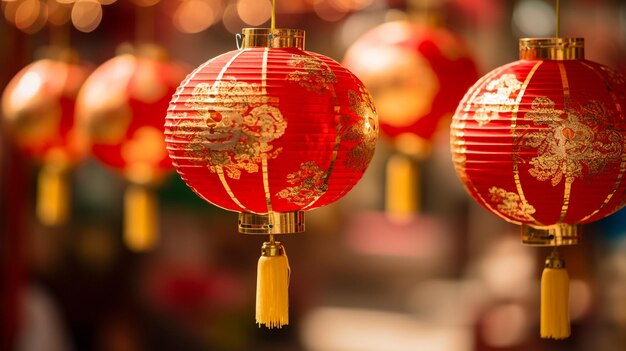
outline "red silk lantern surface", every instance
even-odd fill
[[[88,69],[73,60],[63,60],[56,58],[46,58],[34,62],[23,69],[10,81],[5,90],[2,99],[2,105],[4,117],[20,148],[30,157],[41,162],[54,160],[62,162],[66,165],[72,164],[78,161],[84,153],[77,138],[74,120],[75,99],[81,86],[89,73]]]
[[[343,64],[361,79],[372,95],[377,107],[382,132],[393,139],[402,134],[408,133],[430,141],[443,119],[451,116],[466,91],[478,78],[477,69],[467,47],[459,37],[444,28],[431,27],[400,21],[382,24],[365,33],[347,51]]]
[[[610,68],[583,58],[582,39],[521,40],[520,60],[497,68],[483,77],[468,91],[453,118],[451,133],[452,154],[456,169],[467,190],[482,206],[507,221],[540,229],[563,225],[582,224],[603,218],[623,207],[626,191],[626,144],[626,119],[623,111],[626,106],[626,79]]]
[[[174,165],[188,185],[206,201],[231,211],[260,214],[292,212],[308,210],[331,203],[346,194],[362,176],[373,154],[377,137],[377,116],[369,94],[358,79],[335,61],[319,54],[303,50],[303,46],[286,43],[286,47],[266,47],[244,41],[244,48],[226,53],[208,61],[191,73],[181,84],[171,101],[166,120],[166,143]],[[281,37],[278,29],[274,40],[303,40],[303,38]]]
[[[169,100],[179,82],[184,76],[184,69],[166,59],[166,55],[158,47],[139,47],[137,54],[122,54],[104,63],[95,70],[85,83],[80,93],[77,103],[77,117],[89,139],[92,155],[106,165],[124,173],[129,179],[141,183],[150,182],[171,170],[171,163],[167,155],[163,138],[163,115],[168,106]]]

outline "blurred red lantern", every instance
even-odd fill
[[[163,138],[164,115],[171,97],[184,74],[182,67],[169,61],[163,48],[152,45],[143,45],[133,53],[122,54],[104,63],[89,76],[80,92],[77,102],[77,118],[89,142],[91,154],[105,165],[121,173],[133,185],[126,191],[125,206],[125,239],[130,248],[136,250],[145,250],[154,246],[157,227],[155,195],[151,188],[166,174],[171,171],[171,163],[168,157]]]
[[[467,47],[459,37],[445,28],[415,24],[403,21],[385,23],[372,29],[359,38],[347,51],[343,61],[344,65],[360,78],[371,93],[378,110],[380,125],[383,134],[393,139],[405,133],[411,134],[427,141],[431,139],[441,125],[447,126],[442,120],[448,121],[466,91],[478,78],[476,66]]]
[[[44,224],[54,226],[64,224],[69,214],[69,190],[66,177],[68,169],[82,158],[84,152],[77,137],[74,121],[74,109],[76,96],[89,71],[85,66],[79,63],[76,55],[68,50],[59,50],[51,48],[49,57],[34,62],[23,69],[9,82],[2,96],[2,106],[4,118],[15,141],[23,152],[29,157],[42,164],[39,177],[37,196],[37,215]]]
[[[428,155],[431,140],[438,130],[448,127],[449,121],[463,95],[478,77],[477,69],[468,49],[460,37],[445,28],[402,21],[383,23],[365,33],[347,51],[343,63],[360,78],[371,93],[377,107],[382,133],[393,141],[396,148],[407,155],[397,154],[392,155],[387,168],[386,209],[388,213],[399,215],[411,214],[419,209],[419,175],[417,164],[407,156],[423,159]]]
[[[284,289],[266,296],[263,279],[264,259],[278,261],[281,257],[286,265],[283,246],[273,240],[273,234],[304,232],[304,211],[332,203],[347,193],[362,176],[374,152],[378,132],[376,112],[368,92],[355,76],[330,58],[304,50],[304,31],[285,29],[243,29],[243,48],[220,55],[200,66],[181,83],[169,107],[165,131],[167,147],[176,169],[191,188],[206,201],[228,210],[239,212],[239,231],[251,234],[270,234],[270,242],[265,243],[259,270],[259,286],[257,292],[257,322],[272,327],[279,327],[288,323],[286,303],[263,300],[273,299],[281,293],[286,301],[286,274],[279,273],[283,286],[274,288]]]
[[[520,60],[497,68],[483,77],[468,91],[454,116],[451,129],[452,155],[457,172],[467,190],[482,206],[507,221],[522,225],[523,243],[531,245],[553,246],[577,244],[581,236],[580,225],[608,216],[624,206],[626,183],[624,176],[626,165],[625,139],[626,135],[626,122],[624,111],[626,104],[626,85],[624,77],[610,68],[584,59],[583,39],[552,38],[548,39],[520,39]],[[569,336],[569,324],[552,328],[551,321],[557,314],[542,297],[542,337],[563,338]],[[552,254],[547,261],[548,274],[555,270],[564,275],[563,260]],[[567,314],[567,295],[565,291],[565,307],[559,307]]]

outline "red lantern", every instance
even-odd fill
[[[626,154],[625,150],[626,122],[624,111],[626,104],[626,87],[624,77],[612,69],[584,59],[583,39],[521,39],[520,44],[520,60],[497,68],[483,77],[468,91],[454,116],[451,129],[452,155],[457,172],[469,193],[485,208],[507,221],[522,225],[522,236],[524,244],[554,246],[574,244],[580,240],[580,225],[608,216],[624,206],[626,186],[624,175],[626,168]],[[559,313],[545,310],[551,308],[542,295],[542,337],[562,338],[569,336],[569,324],[552,328],[551,319]],[[548,274],[558,271],[564,275],[563,260],[553,255],[547,261]],[[567,295],[565,290],[565,307],[557,307],[567,312]]]
[[[88,69],[79,63],[75,54],[68,51],[60,51],[50,57],[36,61],[21,70],[8,84],[3,94],[2,101],[3,114],[18,146],[25,154],[43,165],[39,177],[39,184],[37,194],[37,215],[44,224],[54,226],[64,224],[69,213],[69,190],[66,177],[68,169],[82,158],[84,153],[77,138],[74,121],[75,98],[88,73]]]
[[[445,28],[426,26],[401,21],[384,23],[363,34],[348,50],[343,63],[362,80],[371,92],[379,113],[381,131],[387,136],[393,139],[406,133],[415,135],[427,141],[431,139],[444,119],[449,118],[454,112],[459,102],[467,90],[478,78],[476,67],[467,47],[459,37]]]
[[[156,216],[156,200],[151,188],[166,174],[171,171],[171,163],[167,155],[163,138],[164,112],[167,108],[170,98],[184,74],[181,67],[169,61],[164,50],[158,47],[146,45],[138,48],[135,54],[122,54],[104,63],[88,78],[80,92],[77,103],[77,117],[81,126],[89,141],[91,153],[96,159],[125,176],[133,185],[126,191],[125,210],[125,239],[130,248],[136,250],[145,250],[154,246],[157,229]]]
[[[372,95],[378,111],[382,132],[393,141],[396,148],[407,155],[393,154],[387,165],[386,212],[397,215],[410,215],[419,209],[419,175],[417,164],[409,156],[424,159],[428,154],[431,140],[438,130],[449,125],[449,120],[465,92],[478,78],[477,69],[467,47],[459,37],[445,28],[400,21],[384,23],[372,29],[359,38],[347,51],[343,63],[361,79]]]
[[[347,193],[361,177],[373,154],[377,137],[377,116],[369,94],[356,77],[330,58],[304,50],[304,31],[285,29],[243,29],[243,48],[216,57],[197,68],[181,84],[172,99],[166,120],[166,142],[173,164],[186,182],[200,197],[217,206],[239,213],[239,232],[253,234],[270,234],[270,242],[265,243],[259,270],[259,287],[257,291],[257,322],[272,327],[288,324],[288,317],[284,301],[265,301],[281,293],[286,300],[286,274],[280,274],[282,292],[264,294],[264,258],[276,261],[285,257],[283,246],[273,240],[273,234],[304,232],[304,212],[334,202]]]

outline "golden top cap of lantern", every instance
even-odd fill
[[[571,60],[584,59],[584,38],[522,38],[519,42],[519,58],[523,60]]]
[[[305,50],[305,31],[301,29],[291,29],[281,28],[277,29],[263,28],[243,28],[241,36],[242,40],[242,48],[260,47],[277,48],[296,48],[301,50]]]

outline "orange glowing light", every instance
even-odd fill
[[[100,3],[96,0],[77,0],[72,9],[71,16],[73,25],[80,31],[88,33],[96,29],[102,19],[102,8]]]
[[[14,16],[14,22],[17,28],[27,33],[31,34],[37,32],[44,26],[47,19],[47,7],[43,5],[40,0],[24,0],[17,5]]]
[[[253,26],[258,26],[264,23],[270,19],[271,13],[271,3],[267,0],[239,0],[237,3],[237,12],[240,18],[247,24]]]
[[[174,24],[177,29],[185,33],[198,33],[210,27],[216,21],[216,12],[213,8],[211,1],[207,0],[188,0],[183,2],[178,6],[174,15]]]

